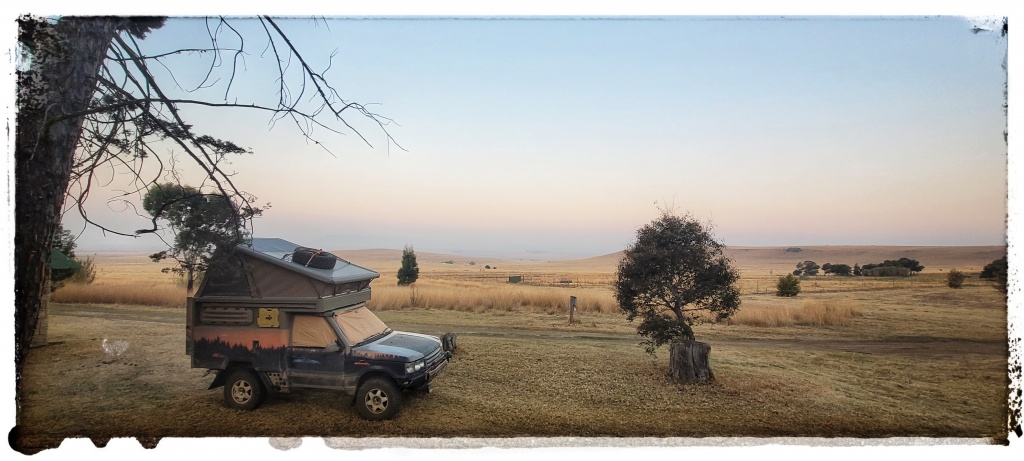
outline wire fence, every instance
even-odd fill
[[[504,284],[509,283],[533,286],[580,288],[602,287],[610,289],[614,289],[615,273],[563,273],[503,272],[488,270],[481,272],[432,272],[423,275],[432,279],[448,280],[487,284]],[[900,277],[826,276],[801,276],[801,293],[837,293],[876,290],[896,290],[912,288],[941,287],[946,286],[946,273],[931,273]],[[741,295],[775,295],[779,276],[775,275],[741,275],[738,285]],[[983,285],[989,282],[970,276],[963,286]]]

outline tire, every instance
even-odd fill
[[[401,408],[402,400],[402,393],[390,378],[376,377],[369,379],[360,386],[356,394],[355,405],[358,413],[364,418],[371,421],[379,421],[393,418]]]
[[[253,371],[249,369],[238,369],[229,373],[224,383],[224,394],[225,404],[231,408],[243,410],[252,410],[258,407],[262,402],[265,396],[265,390],[259,379]]]
[[[303,266],[318,269],[333,269],[337,260],[336,256],[330,253],[325,252],[321,250],[303,247],[299,247],[293,252],[292,261]]]

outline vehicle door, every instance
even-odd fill
[[[335,389],[343,389],[344,367],[344,353],[340,351],[339,338],[324,316],[314,315],[301,315],[297,314],[292,317],[291,340],[286,355],[288,381],[290,386],[297,387]]]

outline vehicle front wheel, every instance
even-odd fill
[[[251,410],[256,408],[261,404],[265,394],[262,384],[259,379],[253,371],[248,369],[239,369],[230,373],[224,384],[224,397],[226,405],[232,408],[244,410]]]
[[[360,386],[356,394],[355,405],[359,414],[367,420],[376,421],[391,419],[398,413],[402,403],[402,393],[390,378],[377,377],[369,379]]]

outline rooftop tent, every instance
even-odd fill
[[[300,245],[278,238],[253,238],[250,243],[238,245],[228,264],[209,271],[196,295],[198,297],[221,296],[261,298],[326,298],[366,289],[372,279],[380,277],[379,273],[338,258],[331,269],[322,269],[310,267],[291,261]]]

